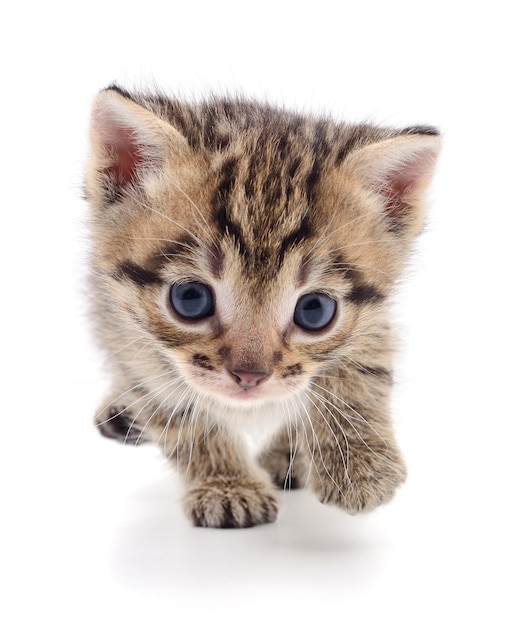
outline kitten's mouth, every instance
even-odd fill
[[[219,390],[223,398],[229,402],[242,403],[261,402],[266,400],[270,400],[272,395],[271,391],[257,387],[246,388],[238,386],[233,386],[229,385]]]
[[[247,389],[238,389],[229,396],[238,400],[246,401],[251,400],[264,398],[264,395],[254,388],[255,389],[251,388]]]
[[[282,398],[282,394],[276,390],[262,388],[258,387],[248,388],[248,389],[227,385],[220,388],[216,387],[214,394],[218,398],[227,403],[236,406],[263,404],[267,402],[275,401]],[[210,395],[213,391],[210,387],[209,391]]]
[[[298,387],[291,388],[277,384],[272,378],[270,378],[252,386],[242,386],[231,381],[203,375],[197,377],[197,372],[193,372],[193,376],[189,377],[189,381],[196,390],[210,397],[215,397],[222,402],[236,406],[242,406],[257,405],[284,400],[296,394]]]
[[[225,389],[221,392],[225,400],[235,405],[256,405],[285,400],[291,396],[295,395],[296,391],[289,390],[270,385],[266,388],[264,385],[246,389],[244,388],[237,388]]]

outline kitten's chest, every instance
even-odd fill
[[[222,414],[219,419],[235,438],[240,438],[244,440],[251,455],[257,456],[277,433],[284,428],[295,430],[296,414],[291,406],[285,403],[273,403],[244,410],[230,409]]]

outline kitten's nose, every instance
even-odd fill
[[[245,389],[249,389],[254,387],[258,385],[261,381],[269,376],[269,372],[263,371],[246,371],[237,369],[235,370],[230,370],[230,374],[234,379],[241,387]]]

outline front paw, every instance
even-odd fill
[[[209,478],[193,487],[188,491],[184,499],[185,510],[188,516],[196,526],[216,528],[244,528],[276,521],[278,510],[278,499],[276,491],[272,486],[261,480],[244,477],[229,477],[219,476]]]
[[[406,468],[398,453],[369,456],[361,459],[350,459],[348,467],[342,469],[339,475],[335,472],[326,472],[322,466],[318,467],[316,472],[312,472],[310,486],[322,503],[336,505],[353,514],[363,512],[369,512],[378,506],[389,502],[394,495],[398,486],[406,480]]]

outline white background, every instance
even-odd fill
[[[2,69],[1,136],[2,387],[0,556],[2,624],[217,624],[278,624],[309,620],[345,624],[511,624],[510,595],[511,318],[510,291],[511,164],[510,23],[505,1],[354,2],[173,2],[46,1],[10,4],[2,9],[0,47]],[[279,520],[273,525],[242,531],[218,531],[192,528],[181,514],[179,483],[154,448],[126,448],[98,437],[91,420],[108,382],[89,343],[83,294],[86,207],[81,199],[82,172],[87,148],[88,111],[95,92],[114,80],[129,86],[153,82],[170,91],[200,94],[212,89],[233,90],[352,120],[371,119],[390,124],[434,123],[442,129],[446,142],[432,193],[433,204],[428,230],[421,240],[415,265],[402,290],[398,319],[404,330],[395,397],[396,424],[409,467],[409,480],[392,503],[371,515],[356,518],[319,504],[307,493],[288,493]]]

